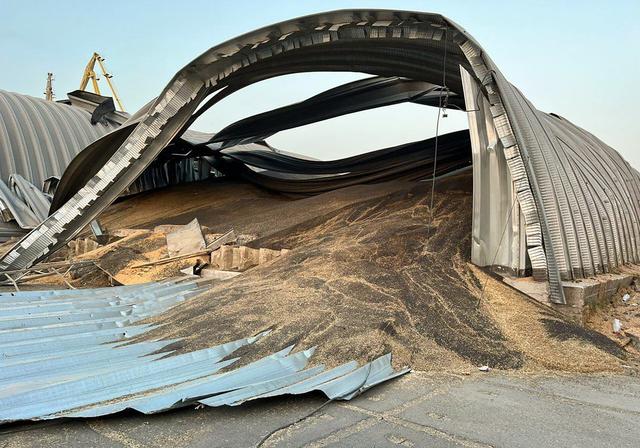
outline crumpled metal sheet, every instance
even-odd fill
[[[137,324],[140,320],[156,315],[183,301],[195,296],[206,287],[206,282],[166,282],[150,284],[85,290],[33,291],[0,294],[0,423],[24,420],[43,420],[64,417],[94,417],[131,409],[148,414],[196,403],[212,406],[237,405],[249,400],[287,394],[300,394],[319,389],[332,399],[348,399],[381,382],[406,373],[408,369],[393,371],[389,354],[361,367],[353,361],[329,370],[322,365],[308,367],[315,348],[294,352],[291,346],[255,362],[233,369],[242,360],[228,357],[235,351],[269,335],[269,331],[206,349],[177,354],[171,349],[177,340],[143,341],[130,339],[148,332],[153,326]]]
[[[0,178],[0,207],[8,209],[11,220],[15,220],[19,227],[25,229],[31,229],[37,226],[41,221],[25,202],[23,202]]]
[[[225,150],[215,157],[214,166],[226,175],[233,175],[273,191],[291,194],[317,194],[352,185],[397,180],[423,180],[432,178],[434,167],[435,137],[379,150],[343,159],[328,161],[307,160],[273,151],[256,144]],[[438,140],[438,153],[436,174],[437,178],[471,166],[471,157],[469,131],[463,130],[440,136]]]
[[[214,135],[209,141],[222,143],[221,148],[225,148],[262,141],[278,132],[348,114],[405,102],[434,106],[438,106],[444,94],[441,87],[432,83],[397,77],[385,77],[377,76],[354,81],[328,90],[303,101],[246,118],[231,124]],[[454,93],[449,93],[447,105],[464,110],[464,99]]]
[[[27,234],[27,230],[22,229],[15,223],[8,222],[10,223],[3,222],[0,218],[0,243],[6,242],[13,238],[23,237],[26,232]],[[1,203],[0,206],[1,209]]]
[[[9,178],[9,187],[17,197],[19,199],[26,204],[40,222],[47,218],[51,202],[51,197],[46,195],[38,187],[26,180],[23,176],[14,173]]]
[[[103,107],[107,103],[113,104],[111,98],[84,91],[68,92],[68,100],[52,102],[22,94],[0,90],[0,179],[11,186],[11,176],[19,175],[28,183],[41,187],[48,179],[61,176],[75,157],[89,145],[106,134],[117,129],[129,118],[129,114]],[[198,160],[181,158],[169,158],[153,165],[122,194],[132,194],[173,184],[204,179],[210,176],[209,167]],[[48,216],[50,201],[45,210],[44,204],[29,204],[37,217],[38,222],[26,216],[20,216],[23,222],[21,228],[32,229]],[[177,146],[183,147],[209,140],[213,135],[188,130]]]
[[[18,174],[13,174],[9,176],[8,185],[0,179],[0,242],[4,242],[12,238],[24,235],[24,230],[28,230],[32,229],[47,218],[49,209],[51,202],[51,198],[22,176]]]

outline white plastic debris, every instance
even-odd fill
[[[618,319],[614,319],[613,322],[613,331],[614,333],[618,333],[620,332],[622,328],[622,324],[620,320]]]
[[[629,294],[627,293],[622,297],[622,301],[625,303],[627,303],[630,299],[631,298]]]
[[[484,366],[478,367],[479,371],[485,372],[489,372],[490,371],[490,367],[486,365]]]

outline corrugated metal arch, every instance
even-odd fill
[[[69,163],[82,149],[107,133],[115,129],[118,125],[99,123],[93,126],[90,122],[91,114],[77,107],[51,102],[21,94],[0,90],[0,179],[7,181],[11,174],[18,173],[37,186],[42,186],[44,180],[52,176],[61,176]]]
[[[141,174],[167,144],[182,132],[197,108],[208,95],[223,88],[228,89],[287,73],[322,70],[360,71],[383,76],[402,76],[437,83],[442,75],[442,53],[447,50],[447,84],[454,93],[461,94],[460,65],[476,78],[490,104],[492,117],[502,146],[525,222],[526,241],[535,278],[548,278],[552,300],[564,303],[562,280],[579,278],[610,270],[624,263],[636,263],[639,258],[640,181],[635,170],[612,149],[578,127],[539,111],[505,78],[480,45],[459,26],[440,15],[405,11],[369,10],[349,10],[323,13],[282,22],[244,35],[212,48],[180,70],[151,106],[137,114],[136,127],[93,178],[47,220],[0,260],[0,268],[22,268],[40,260],[76,234]],[[595,208],[583,210],[593,203]]]

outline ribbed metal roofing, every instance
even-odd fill
[[[83,290],[31,291],[0,294],[0,423],[31,419],[37,420],[64,417],[93,417],[131,409],[148,414],[197,402],[207,406],[237,405],[252,399],[288,394],[299,394],[319,389],[331,399],[348,399],[381,382],[406,373],[408,369],[394,371],[389,354],[360,367],[355,360],[326,371],[322,365],[307,368],[315,348],[294,352],[291,346],[249,364],[233,369],[239,358],[226,359],[236,350],[268,336],[269,331],[209,348],[181,354],[172,353],[173,340],[131,342],[130,338],[144,333],[153,327],[138,321],[158,314],[185,300],[189,300],[208,286],[201,281],[167,282]]]
[[[90,124],[91,114],[80,108],[48,101],[21,94],[0,90],[0,179],[7,182],[10,175],[17,173],[40,188],[46,178],[53,176],[61,176],[69,163],[77,154],[89,144],[118,126],[99,123],[95,125]]]

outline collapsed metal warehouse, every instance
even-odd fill
[[[531,272],[537,280],[548,281],[553,301],[564,302],[561,281],[607,272],[620,264],[638,262],[640,176],[615,150],[562,117],[538,111],[502,74],[479,44],[461,27],[440,15],[387,11],[340,11],[296,19],[258,30],[210,49],[179,71],[160,95],[119,127],[85,149],[63,175],[52,205],[51,214],[0,260],[1,269],[21,269],[41,260],[72,238],[139,177],[164,149],[181,136],[199,114],[233,92],[260,80],[289,73],[315,71],[359,71],[381,76],[398,76],[432,84],[465,99],[466,110],[470,110],[475,196],[473,261],[482,266],[489,264],[497,251],[495,264],[519,274]],[[251,122],[230,130],[224,142],[239,139],[244,143],[263,137],[241,137],[251,132]],[[487,224],[490,219],[508,223],[508,233],[500,245],[500,227]],[[203,151],[219,152],[206,144]],[[446,66],[441,66],[446,51]]]
[[[292,195],[314,195],[350,186],[402,179],[436,182],[469,170],[473,178],[471,262],[513,277],[529,277],[548,286],[550,301],[565,304],[564,283],[611,272],[619,267],[640,261],[640,174],[615,150],[565,118],[536,109],[505,77],[476,40],[456,23],[440,15],[407,11],[343,10],[297,18],[256,30],[211,48],[179,71],[157,97],[131,116],[116,111],[107,98],[72,91],[67,104],[55,104],[0,90],[0,145],[3,157],[0,174],[0,236],[25,235],[0,258],[0,273],[24,270],[41,262],[77,236],[118,198],[154,188],[224,176],[240,179],[270,191]],[[278,132],[339,116],[405,102],[467,112],[469,129],[333,161],[313,160],[272,147],[266,140]],[[201,133],[189,129],[196,119],[223,99],[252,84],[282,75],[321,71],[361,72],[372,76],[340,86],[299,102],[239,120],[216,133]],[[27,411],[24,416],[53,415],[59,408],[42,413]],[[396,375],[385,366],[381,370],[388,378]]]

